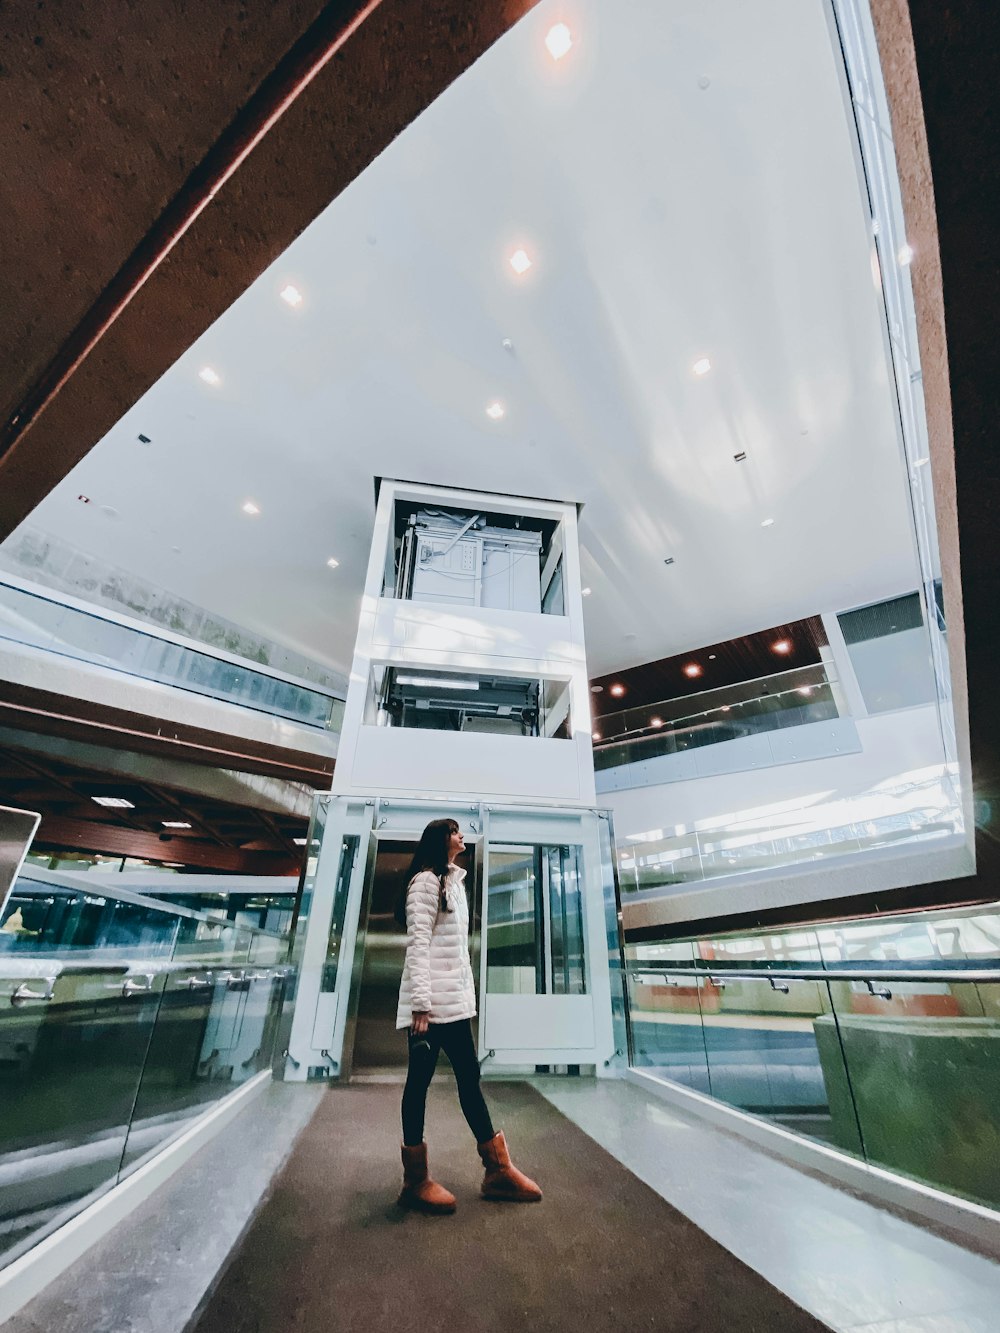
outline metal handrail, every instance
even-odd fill
[[[763,968],[754,970],[730,969],[724,966],[711,968],[697,967],[666,967],[645,961],[640,964],[627,964],[627,971],[633,975],[642,973],[659,976],[678,976],[693,979],[703,978],[712,982],[719,980],[775,980],[827,981],[837,980],[858,981],[878,980],[904,982],[1000,983],[1000,966],[985,968],[973,965],[966,969],[951,967],[938,969],[932,968],[859,968],[835,965],[828,969],[811,968],[797,969],[786,969]]]

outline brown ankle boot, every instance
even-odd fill
[[[485,1167],[485,1174],[481,1189],[482,1196],[487,1199],[517,1202],[533,1202],[542,1199],[542,1191],[536,1183],[512,1165],[503,1132],[497,1132],[493,1139],[478,1145],[478,1150]]]
[[[404,1173],[404,1183],[398,1201],[401,1206],[435,1214],[448,1214],[456,1211],[456,1199],[450,1192],[429,1177],[428,1172],[426,1143],[414,1146],[403,1145],[401,1150]]]

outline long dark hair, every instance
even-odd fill
[[[397,903],[394,915],[398,925],[406,927],[406,902],[409,885],[415,876],[425,871],[430,871],[436,875],[440,884],[440,911],[452,911],[447,902],[445,889],[449,866],[449,848],[452,835],[460,832],[460,825],[453,818],[439,818],[429,822],[424,829],[414,852],[404,888]]]

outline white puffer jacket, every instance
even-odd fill
[[[410,1027],[413,1012],[427,1012],[431,1023],[447,1023],[474,1017],[476,1013],[476,998],[468,944],[468,907],[464,885],[466,872],[452,864],[446,880],[446,898],[450,911],[440,911],[440,881],[432,871],[425,871],[415,876],[408,887],[406,908],[408,937],[405,963],[400,987],[396,1029]]]

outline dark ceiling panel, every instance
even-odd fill
[[[773,627],[735,639],[593,679],[590,686],[601,688],[592,694],[592,713],[596,719],[627,708],[646,706],[752,680],[820,662],[820,649],[827,641],[820,616]],[[616,683],[625,686],[625,694],[617,698],[609,692]],[[691,677],[684,669],[695,666],[699,668],[699,674]],[[775,651],[775,645],[787,645],[787,651]]]

